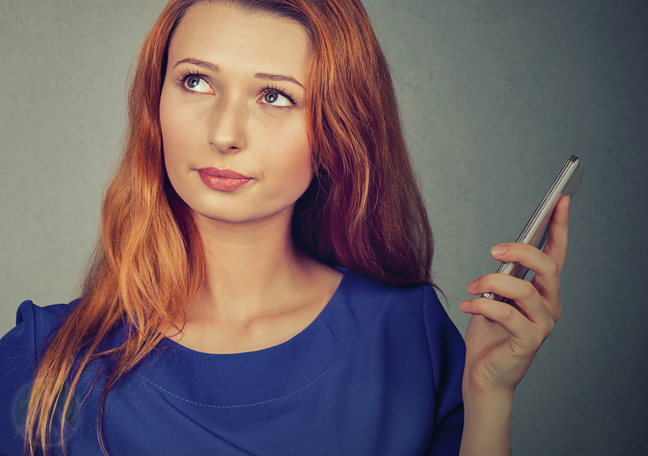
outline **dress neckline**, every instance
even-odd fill
[[[212,354],[195,351],[164,337],[155,351],[135,369],[135,373],[151,386],[169,396],[169,400],[188,402],[200,407],[223,408],[257,406],[286,398],[318,383],[318,380],[344,365],[343,361],[361,344],[364,335],[372,325],[391,287],[342,268],[337,268],[344,274],[334,294],[319,315],[303,330],[290,339],[278,345],[255,351],[227,354]]]
[[[200,357],[211,356],[234,357],[238,355],[259,354],[262,352],[271,351],[287,344],[294,344],[299,342],[297,339],[304,337],[308,337],[308,334],[320,319],[325,319],[327,313],[334,311],[329,309],[334,306],[338,295],[344,287],[349,275],[350,271],[346,268],[339,266],[333,266],[334,268],[343,273],[343,275],[333,294],[327,303],[311,322],[299,332],[287,340],[278,344],[257,350],[233,353],[210,353],[192,349],[165,336],[158,346],[158,348],[165,349],[169,348],[186,352],[187,356],[195,356]]]

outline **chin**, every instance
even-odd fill
[[[263,210],[256,210],[248,206],[245,211],[240,208],[233,208],[230,210],[221,210],[217,211],[213,210],[202,211],[192,210],[197,217],[205,222],[213,221],[214,222],[236,224],[247,224],[287,221],[291,224],[294,202],[292,205],[274,210],[270,209],[266,206]]]

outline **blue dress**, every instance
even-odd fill
[[[167,338],[108,393],[103,419],[103,437],[109,455],[325,455],[458,455],[463,423],[461,384],[465,355],[464,342],[430,286],[400,288],[386,285],[344,269],[344,277],[330,302],[308,327],[285,343],[258,351],[235,354],[207,354],[188,349]],[[23,424],[32,375],[41,355],[39,348],[61,325],[76,303],[39,307],[27,300],[18,309],[17,326],[0,340],[0,455],[22,455]],[[101,456],[96,426],[98,408],[105,374],[100,374],[94,388],[90,388],[99,371],[111,368],[99,359],[84,371],[64,440],[67,455]],[[115,344],[123,335],[123,330],[116,330],[107,344]],[[51,444],[55,454],[62,454],[59,437]]]

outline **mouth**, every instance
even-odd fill
[[[234,171],[226,169],[225,170],[221,170],[217,168],[203,168],[198,170],[199,173],[216,178],[231,179],[251,179],[251,178],[243,175]]]
[[[201,180],[209,187],[214,190],[228,192],[236,190],[242,187],[253,179],[231,170],[223,170],[216,168],[203,168],[198,170]]]

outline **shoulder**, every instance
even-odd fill
[[[403,287],[385,284],[345,269],[345,277],[341,283],[339,292],[344,295],[357,319],[365,322],[374,329],[373,334],[382,340],[388,341],[391,346],[400,346],[404,350],[410,350],[413,346],[425,351],[433,364],[446,366],[454,360],[463,365],[465,353],[463,338],[448,315],[434,288],[428,285]]]
[[[434,288],[430,285],[414,286],[398,286],[386,284],[345,269],[345,276],[340,288],[340,292],[346,295],[358,306],[366,307],[368,312],[372,312],[378,308],[390,316],[395,324],[410,324],[417,322],[424,325],[426,331],[431,338],[435,337],[440,330],[445,336],[449,332],[457,331],[455,326],[449,317]]]
[[[76,306],[77,302],[41,307],[36,305],[31,301],[25,301],[18,308],[16,318],[16,326],[0,339],[0,447],[4,450],[14,449],[17,455],[22,449],[22,439],[19,435],[20,425],[16,420],[25,413],[24,405],[29,393],[33,379],[36,365],[40,359],[43,348],[47,342],[60,328],[69,314]]]
[[[29,300],[23,302],[18,308],[16,316],[16,326],[0,339],[0,355],[5,356],[13,350],[19,350],[23,351],[30,349],[37,352],[61,327],[67,318],[76,307],[78,303],[78,299],[68,304],[60,304],[41,307]]]
[[[60,304],[41,307],[28,300],[23,302],[18,308],[16,316],[16,326],[0,339],[0,365],[3,371],[8,371],[12,365],[28,363],[33,364],[38,362],[42,348],[56,334],[72,311],[77,307],[78,299],[68,304]]]
[[[389,285],[347,271],[345,275],[345,291],[350,302],[349,307],[358,320],[371,321],[364,327],[362,336],[356,348],[358,364],[363,368],[363,381],[371,385],[384,380],[386,396],[396,401],[392,405],[395,415],[418,418],[408,424],[413,428],[417,419],[431,432],[430,454],[445,454],[443,448],[458,448],[463,425],[462,393],[461,389],[465,357],[465,344],[462,336],[448,315],[434,288],[428,285],[404,287]]]

